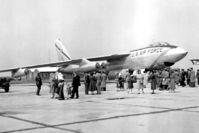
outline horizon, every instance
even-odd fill
[[[199,18],[198,14],[199,10],[199,1],[190,0],[192,1],[181,0],[177,1],[169,0],[165,1],[153,0],[149,1],[145,0],[127,0],[123,1],[119,0],[109,0],[105,1],[97,0],[79,0],[75,1],[71,0],[46,0],[48,1],[30,0],[10,1],[2,0],[0,3],[0,29],[0,45],[3,49],[0,49],[0,59],[2,62],[0,65],[0,69],[39,64],[57,61],[55,52],[53,51],[54,47],[54,40],[59,37],[72,57],[78,59],[76,58],[99,56],[128,52],[131,50],[146,47],[151,43],[160,41],[167,42],[172,45],[176,45],[188,51],[188,55],[179,62],[176,63],[174,67],[180,67],[185,68],[194,67],[191,62],[190,59],[199,57],[198,51],[199,25]]]

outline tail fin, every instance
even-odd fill
[[[71,60],[71,58],[63,44],[60,40],[59,38],[55,40],[55,46],[57,51],[58,57],[60,61],[64,61]]]

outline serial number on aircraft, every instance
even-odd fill
[[[160,53],[162,52],[162,48],[153,48],[151,49],[146,49],[138,51],[133,52],[131,53],[132,57],[140,56],[149,54]]]

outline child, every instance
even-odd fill
[[[118,83],[118,88],[120,88],[120,90],[124,90],[124,80],[122,76],[120,75],[119,74]]]

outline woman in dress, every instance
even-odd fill
[[[138,94],[140,94],[140,91],[141,89],[143,94],[144,92],[143,87],[144,89],[143,83],[144,77],[143,73],[142,75],[140,70],[138,70],[137,73],[136,77],[137,79],[138,90]]]
[[[170,78],[170,92],[174,92],[174,91],[176,88],[175,83],[176,85],[176,74],[173,69],[172,71],[171,69]]]
[[[96,89],[96,79],[93,72],[92,74],[91,72],[90,80],[90,84],[89,89],[91,92],[91,94],[94,94],[94,92]]]
[[[129,73],[126,75],[127,89],[129,94],[131,92],[132,94],[133,84],[133,71],[132,70],[130,71],[129,69]]]
[[[149,79],[151,82],[151,90],[152,90],[151,94],[155,94],[154,90],[156,89],[157,85],[157,74],[155,70],[152,70],[150,73]]]

